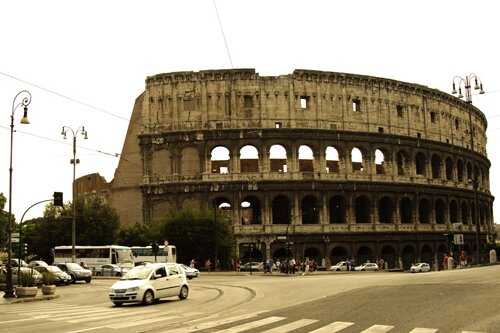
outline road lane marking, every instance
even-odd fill
[[[333,323],[328,325],[310,332],[311,333],[333,333],[338,332],[354,324],[355,323],[347,322],[335,322]]]
[[[359,333],[383,333],[387,332],[393,328],[394,328],[394,326],[382,325],[374,325],[369,328]]]
[[[220,326],[238,321],[247,319],[255,317],[267,311],[256,311],[258,312],[244,314],[214,321],[195,324],[191,322],[191,326],[184,326],[181,328],[165,331],[164,333],[179,333],[194,332],[215,327]]]
[[[238,333],[247,330],[259,327],[273,323],[279,321],[286,319],[285,317],[269,317],[263,319],[243,324],[227,329],[215,332],[216,333]]]
[[[299,328],[302,328],[313,323],[317,322],[319,320],[311,319],[301,319],[294,322],[290,323],[271,329],[261,332],[262,333],[284,333],[289,332],[295,330]]]
[[[438,331],[438,329],[428,328],[416,328],[409,332],[410,333],[434,333]]]

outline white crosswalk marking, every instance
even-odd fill
[[[201,323],[197,324],[193,324],[190,326],[185,326],[181,328],[177,329],[169,329],[168,333],[181,333],[194,332],[198,331],[228,324],[238,321],[247,319],[251,318],[268,311],[257,311],[259,312],[250,313],[217,320],[215,321]]]
[[[255,328],[263,326],[272,323],[286,319],[285,317],[268,317],[263,319],[236,326],[231,328],[215,332],[216,333],[236,333]]]
[[[410,333],[434,333],[438,331],[438,329],[428,328],[416,328],[409,332]]]
[[[335,322],[333,323],[328,325],[311,332],[309,333],[333,333],[338,332],[349,326],[353,325],[355,323],[347,322]]]
[[[362,333],[383,333],[387,332],[393,328],[394,328],[394,326],[382,325],[374,325],[369,328],[361,332]]]
[[[317,322],[319,320],[307,319],[302,319],[271,329],[261,332],[262,333],[284,333],[292,331],[296,329],[304,327],[313,323]]]

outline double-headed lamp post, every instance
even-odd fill
[[[87,132],[83,126],[78,127],[75,132],[72,128],[67,126],[63,126],[61,134],[65,140],[67,137],[67,131],[71,132],[73,136],[73,159],[70,160],[70,163],[73,164],[73,171],[72,194],[72,262],[74,263],[76,260],[75,245],[76,247],[76,190],[75,186],[76,168],[76,164],[79,163],[79,159],[76,159],[76,144],[78,132],[79,133],[84,136],[84,139],[88,139]]]
[[[452,94],[457,94],[456,81],[458,85],[458,98],[465,98],[466,103],[468,103],[469,128],[470,138],[470,144],[472,163],[472,167],[471,174],[472,178],[471,180],[473,188],[474,206],[474,210],[472,218],[476,229],[476,239],[477,261],[478,265],[480,261],[481,241],[480,228],[478,200],[478,181],[475,163],[474,138],[474,128],[472,120],[472,106],[471,83],[472,80],[474,83],[474,90],[479,90],[479,94],[484,94],[483,86],[480,78],[476,74],[472,73],[464,78],[456,75],[453,79],[453,85]],[[462,85],[465,90],[465,97],[462,93]]]
[[[14,115],[16,110],[19,106],[23,106],[24,110],[23,118],[21,120],[21,124],[29,124],[29,121],[27,117],[28,107],[31,101],[31,95],[28,91],[24,90],[16,95],[13,101],[11,114],[10,137],[10,155],[9,178],[9,197],[8,232],[8,260],[6,266],[6,286],[4,296],[4,298],[10,298],[15,297],[13,288],[12,273],[12,233],[13,229],[12,210],[12,175],[13,169],[12,165],[13,155],[13,144],[14,122]],[[21,101],[16,104],[17,97],[22,97]]]

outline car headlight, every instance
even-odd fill
[[[133,288],[129,288],[128,287],[127,292],[137,292],[139,289],[139,287],[131,287]]]

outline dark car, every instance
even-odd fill
[[[71,276],[72,282],[72,283],[76,283],[76,281],[85,281],[86,283],[90,283],[92,278],[92,273],[91,271],[80,266],[79,264],[75,263],[57,263],[56,266]]]

